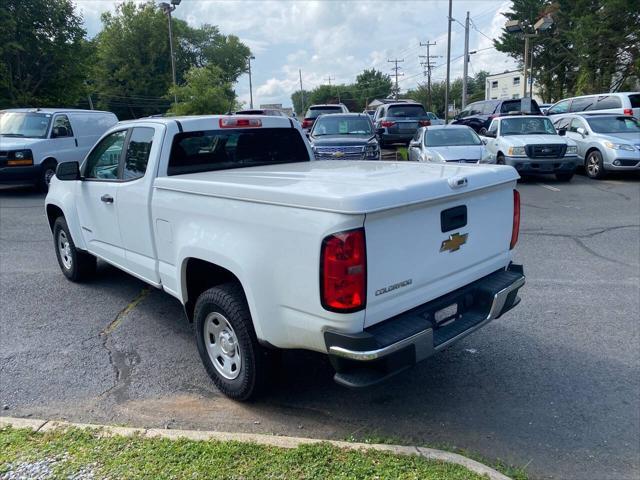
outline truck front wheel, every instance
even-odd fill
[[[195,333],[198,350],[207,372],[219,390],[228,397],[242,401],[247,400],[258,393],[265,382],[267,359],[267,351],[258,343],[247,303],[241,287],[236,283],[227,283],[204,291],[197,299],[194,314]]]
[[[64,217],[60,216],[54,221],[53,234],[56,254],[59,265],[64,275],[70,280],[76,282],[80,282],[88,278],[95,272],[96,266],[96,259],[93,255],[77,249],[70,234],[68,226]]]

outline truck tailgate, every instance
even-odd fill
[[[461,188],[459,193],[409,206],[367,214],[365,222],[367,257],[367,303],[364,326],[368,327],[450,292],[508,265],[510,258],[510,245],[513,223],[513,190],[516,185],[514,181],[466,192]]]

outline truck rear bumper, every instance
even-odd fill
[[[330,360],[337,372],[334,378],[337,383],[350,387],[365,387],[382,381],[443,349],[500,316],[518,304],[520,299],[516,294],[525,282],[522,266],[511,264],[507,270],[499,270],[468,285],[404,313],[372,326],[359,333],[347,334],[330,331],[325,332],[325,341]]]

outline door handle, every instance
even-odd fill
[[[114,200],[112,196],[108,194],[106,194],[101,196],[101,201],[105,203],[113,204]]]

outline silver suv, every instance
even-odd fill
[[[598,179],[603,178],[607,171],[640,171],[640,124],[637,119],[630,116],[601,114],[597,115],[577,114],[570,114],[554,119],[554,123],[558,131],[566,131],[566,136],[576,142],[578,155],[584,164],[587,175],[591,178]]]

